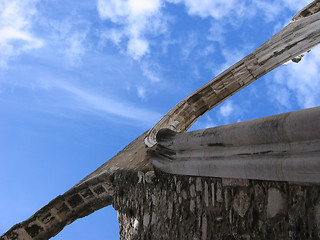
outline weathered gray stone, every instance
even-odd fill
[[[202,239],[319,239],[318,234],[320,191],[320,186],[291,184],[285,182],[257,181],[249,180],[248,186],[223,186],[221,178],[202,178],[202,191],[197,191],[195,198],[190,196],[190,188],[196,188],[196,177],[176,176],[176,181],[172,175],[159,172],[156,172],[156,179],[153,184],[146,183],[137,185],[133,180],[130,186],[120,181],[115,184],[115,195],[122,194],[122,198],[127,199],[114,207],[119,210],[120,232],[121,240],[140,239],[182,239],[191,239],[195,238]],[[150,192],[162,201],[157,201],[157,205],[150,206],[150,201],[144,192]],[[278,210],[270,207],[275,201],[277,205],[280,199],[286,200],[287,206]],[[221,202],[213,202],[217,187],[221,189],[222,195]],[[136,218],[142,225],[135,236],[133,226]],[[177,194],[175,184],[181,181],[181,192]],[[208,196],[208,206],[205,199],[207,185],[211,186]],[[227,207],[226,201],[231,201],[231,206]],[[302,209],[301,205],[305,205],[305,210]],[[174,201],[180,197],[181,201]]]
[[[211,189],[212,203],[212,207],[216,206],[215,205],[215,195],[216,197],[215,192],[215,187],[214,183],[211,183]]]
[[[148,227],[150,222],[150,215],[146,212],[143,217],[143,223],[144,227]]]
[[[233,207],[235,211],[236,212],[237,212],[239,216],[244,217],[248,210],[250,206],[250,202],[251,200],[248,195],[247,193],[242,190],[240,190],[240,191],[235,197],[233,203]]]
[[[216,201],[221,203],[222,201],[223,203],[222,191],[222,187],[220,183],[217,184],[216,195]]]
[[[158,221],[157,215],[154,211],[152,214],[151,223],[151,225],[155,225]]]
[[[241,179],[227,178],[223,178],[222,181],[222,185],[225,186],[242,186],[247,187],[249,184],[249,180],[247,179]]]
[[[261,213],[263,210],[263,208],[265,204],[265,194],[262,187],[259,185],[255,185],[254,188],[254,201],[253,203],[258,211],[259,212]]]
[[[195,202],[192,198],[190,201],[190,211],[192,214],[195,210]]]
[[[209,205],[209,194],[208,185],[206,181],[205,180],[204,187],[204,198],[205,206],[208,207]]]
[[[202,190],[202,186],[201,179],[199,176],[197,179],[196,177],[196,191],[201,191]]]
[[[168,218],[171,219],[172,218],[173,210],[173,204],[170,200],[170,202],[168,202]]]
[[[211,178],[200,178],[180,176],[174,176],[159,172],[155,172],[149,161],[152,150],[145,147],[144,138],[149,147],[157,142],[156,137],[163,140],[159,130],[166,128],[180,132],[184,132],[202,115],[233,94],[268,72],[290,59],[299,60],[300,56],[320,42],[320,1],[316,0],[300,11],[287,27],[253,52],[179,103],[147,133],[143,134],[131,143],[118,154],[62,195],[57,197],[27,220],[14,226],[5,234],[0,239],[29,239],[40,240],[47,239],[57,234],[64,227],[79,218],[84,217],[101,208],[112,204],[119,213],[118,217],[120,224],[119,232],[122,240],[143,239],[239,239],[247,238],[258,239],[319,239],[319,154],[319,117],[313,115],[313,121],[307,118],[303,121],[304,113],[292,118],[286,118],[283,125],[271,126],[263,131],[266,137],[258,136],[261,132],[257,131],[245,139],[239,128],[231,134],[226,134],[226,143],[232,138],[241,138],[238,142],[245,143],[247,147],[237,148],[235,152],[230,147],[227,153],[243,154],[240,158],[227,157],[223,167],[217,170],[220,165],[209,165],[201,169],[194,168],[199,165],[199,158],[191,161],[194,167],[179,166],[176,161],[170,161],[174,164],[172,173],[194,175],[205,171]],[[204,150],[213,149],[214,155],[218,152],[222,153],[227,145],[221,140],[207,143]],[[240,184],[238,180],[232,181],[219,178],[250,178],[255,179],[262,179],[262,182],[250,180]],[[215,156],[209,151],[199,150],[201,154],[210,154],[202,159],[204,164],[208,163],[206,157]],[[194,142],[185,143],[181,142],[184,148],[191,149]],[[246,161],[239,162],[248,152],[240,151],[252,150]],[[271,162],[269,153],[281,149],[280,154],[273,155]],[[206,194],[206,182],[211,188],[211,194]],[[158,166],[168,167],[162,160]],[[277,134],[271,136],[275,129],[278,129]],[[303,186],[302,182],[314,182]],[[189,154],[180,150],[179,154]],[[269,181],[278,179],[284,182]],[[250,126],[245,132],[251,132]],[[211,169],[216,169],[214,176]],[[262,199],[267,194],[267,201]],[[188,134],[179,136],[185,138]]]
[[[231,196],[230,189],[226,188],[224,192],[225,208],[227,212],[230,208],[231,204],[231,199],[232,201]]]
[[[145,173],[145,181],[148,183],[153,183],[153,179],[154,180],[156,176],[155,177],[155,172],[153,171],[149,171]]]
[[[195,185],[193,184],[191,184],[190,189],[190,196],[193,198],[196,196]]]
[[[268,218],[272,218],[279,214],[284,212],[285,211],[287,202],[286,201],[279,190],[275,188],[270,188],[268,191],[268,195],[267,212],[267,216]]]
[[[320,201],[319,203],[315,208],[315,216],[317,231],[318,232],[317,236],[320,240]]]
[[[207,239],[207,231],[208,225],[206,215],[203,215],[202,218],[202,229],[201,227],[202,233],[202,238],[200,239],[205,240]]]

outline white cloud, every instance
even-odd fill
[[[97,6],[100,17],[104,20],[109,20],[118,25],[122,29],[107,31],[106,34],[110,33],[110,37],[105,37],[111,40],[116,44],[119,44],[123,37],[128,38],[127,49],[128,54],[137,60],[149,52],[150,44],[146,36],[149,34],[154,34],[156,35],[162,33],[165,29],[164,21],[160,11],[163,4],[161,0],[98,0],[98,4]]]
[[[189,15],[205,18],[212,18],[212,26],[208,40],[222,42],[225,29],[226,23],[230,23],[234,26],[238,26],[243,20],[258,15],[263,15],[266,21],[272,21],[283,13],[284,7],[292,11],[297,11],[307,4],[311,0],[286,0],[274,1],[264,0],[251,1],[221,0],[205,0],[201,1],[187,0],[98,0],[97,8],[101,19],[110,21],[116,24],[117,27],[112,28],[105,31],[103,39],[107,39],[119,46],[121,42],[126,45],[126,50],[128,54],[137,60],[150,52],[150,35],[155,36],[164,33],[167,29],[166,18],[162,12],[167,3],[184,5]]]
[[[138,96],[143,99],[146,97],[146,88],[141,86],[137,88]]]
[[[36,9],[35,5],[37,1],[35,0],[2,0],[0,3],[0,67],[5,67],[9,58],[13,56],[19,55],[21,52],[33,49],[39,48],[43,45],[43,41],[35,36],[31,32],[32,18],[36,13]]]
[[[257,0],[259,1],[254,1],[252,7],[256,9],[257,13],[262,13],[264,16],[266,21],[273,21],[279,16],[283,13],[284,8],[288,9],[294,13],[300,10],[312,1],[313,0],[285,0],[275,1]],[[292,16],[288,16],[288,17],[293,18],[293,14]]]
[[[116,28],[112,29],[108,29],[103,31],[100,37],[100,45],[104,45],[106,43],[103,41],[107,40],[110,40],[112,42],[116,45],[119,46],[123,37],[124,37],[124,32],[118,29],[114,29]]]
[[[224,37],[225,31],[226,33],[225,26],[223,24],[213,21],[212,20],[211,26],[209,30],[209,34],[207,38],[208,40],[222,43],[224,41]]]
[[[141,66],[141,68],[143,75],[149,79],[152,83],[159,83],[161,80],[158,73],[160,67],[154,63],[153,64],[145,62],[143,62]]]
[[[86,105],[82,105],[82,106],[90,108],[94,110],[98,110],[103,112],[109,114],[143,123],[151,125],[156,123],[160,118],[161,114],[137,107],[128,102],[118,100],[106,97],[99,96],[98,94],[90,92],[86,90],[85,91],[79,88],[74,87],[69,85],[64,84],[60,86],[78,98],[76,99]]]
[[[282,0],[282,2],[284,5],[285,6],[293,11],[298,11],[302,9],[304,7],[313,1],[314,0]]]
[[[205,119],[206,118],[205,128],[210,128],[218,126],[217,125],[209,115],[206,115]]]
[[[187,37],[186,38],[182,43],[182,52],[184,60],[187,60],[190,56],[190,55],[198,45],[198,37],[199,37],[196,32],[189,32]]]
[[[56,49],[56,51],[64,56],[68,64],[73,65],[78,64],[82,62],[82,58],[85,54],[90,44],[87,40],[87,36],[90,28],[90,24],[84,19],[75,14],[71,14],[71,15],[65,18],[58,21],[50,19],[48,20],[44,20],[42,24],[47,31],[47,37],[50,42]]]
[[[129,40],[128,47],[128,53],[136,60],[141,58],[141,57],[149,52],[149,44],[147,40],[146,39],[135,37],[137,38],[132,38]]]
[[[237,122],[241,122],[243,117],[243,114],[247,111],[245,105],[246,104],[242,104],[242,107],[240,107],[233,101],[229,99],[228,99],[219,106],[221,107],[218,107],[218,111],[216,115],[218,120],[219,120],[219,125],[222,124],[222,125],[229,124],[236,121]]]
[[[272,83],[269,87],[269,92],[274,102],[288,109],[292,106],[291,102],[294,101],[302,108],[307,108],[316,106],[320,105],[320,92],[317,90],[320,89],[320,48],[318,47],[312,50],[311,52],[306,54],[302,60],[298,63],[292,63],[287,66],[281,68],[276,71],[273,75],[274,78]]]
[[[85,42],[87,33],[85,32],[77,32],[72,34],[68,37],[66,42],[67,44],[66,48],[64,50],[65,55],[66,55],[69,60],[71,64],[76,64],[81,62],[82,58],[86,51]]]
[[[265,19],[267,22],[272,21],[276,18],[275,17],[279,15],[283,9],[281,5],[281,2],[277,1],[272,1],[274,2],[259,0],[261,1],[256,1],[252,4],[254,4],[256,9],[257,9],[257,12],[264,14]]]
[[[272,101],[276,102],[278,104],[285,107],[286,109],[290,109],[292,107],[291,100],[291,95],[289,89],[280,85],[276,84],[273,84],[269,86],[268,94],[272,96]],[[278,76],[279,78],[279,75]]]
[[[121,100],[107,96],[102,96],[96,92],[91,91],[86,88],[77,86],[72,84],[56,80],[50,81],[47,79],[41,79],[42,83],[36,85],[36,87],[40,88],[44,88],[48,91],[52,91],[61,90],[68,94],[64,99],[63,106],[60,107],[68,108],[71,104],[73,110],[78,110],[86,112],[90,112],[98,114],[105,114],[109,117],[118,117],[129,120],[132,120],[136,122],[145,124],[152,125],[159,121],[162,115],[158,113],[145,109],[136,106],[131,103],[126,101],[122,99]],[[55,94],[59,94],[56,91]],[[56,106],[59,103],[55,103]]]
[[[216,1],[208,0],[204,0],[200,2],[199,1],[189,0],[184,0],[184,3],[186,7],[189,14],[192,15],[196,15],[202,17],[212,17],[216,19],[220,19],[226,16],[232,16],[236,11],[238,16],[239,13],[240,15],[241,7],[242,3],[239,3],[239,1],[233,0],[227,0],[229,1],[221,0],[214,0]]]
[[[215,52],[215,48],[213,44],[210,44],[208,45],[203,49],[200,50],[199,53],[201,56],[206,56],[211,55]]]
[[[203,17],[211,17],[215,19],[219,20],[223,18],[229,18],[230,22],[236,23],[235,19],[242,20],[239,18],[249,18],[257,14],[261,15],[261,14],[265,15],[267,21],[274,20],[275,16],[278,16],[282,11],[284,7],[289,9],[292,11],[297,11],[301,9],[313,0],[287,0],[273,1],[267,0],[245,1],[227,0],[229,1],[221,0],[204,0],[200,2],[192,0],[167,0],[168,2],[175,3],[184,3],[186,7],[189,14],[198,16]]]
[[[114,22],[120,22],[127,21],[126,18],[129,18],[133,20],[137,20],[136,18],[151,16],[157,12],[160,7],[161,2],[158,0],[111,0],[107,1],[103,0],[98,0],[98,10],[101,17],[105,19],[109,19]]]
[[[222,105],[219,110],[219,113],[223,116],[221,117],[228,118],[229,118],[232,113],[235,112],[235,107],[232,101],[227,101],[226,103],[222,104]]]

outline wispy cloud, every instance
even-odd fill
[[[160,10],[163,4],[161,0],[126,0],[122,1],[114,0],[109,1],[107,0],[98,0],[97,8],[101,19],[111,21],[120,27],[116,30],[110,30],[105,33],[110,34],[109,39],[113,41],[115,44],[119,44],[123,38],[127,38],[127,51],[130,56],[137,60],[139,59],[150,51],[150,43],[147,37],[148,34],[158,35],[164,31],[166,27]]]
[[[69,102],[73,107],[74,109],[78,109],[89,112],[96,112],[100,114],[107,114],[107,116],[119,117],[125,120],[129,120],[144,124],[151,126],[159,120],[162,115],[144,108],[138,107],[133,104],[122,99],[123,100],[116,99],[109,96],[102,96],[96,92],[92,91],[64,82],[54,81],[56,82],[49,83],[50,87],[49,89],[53,91],[58,88],[68,94],[68,99],[73,99],[73,101]]]
[[[141,68],[143,75],[149,79],[152,83],[159,83],[161,80],[161,78],[158,73],[160,68],[158,64],[147,62],[143,62],[141,66]]]
[[[138,86],[140,87],[137,87],[138,96],[142,99],[145,99],[146,95],[146,88],[142,86]]]
[[[261,13],[263,14],[266,21],[274,21],[278,16],[282,14],[283,8],[287,8],[288,9],[294,13],[300,10],[309,3],[313,1],[311,0],[277,0],[269,1],[263,0],[260,0],[252,2],[252,8],[256,9],[257,13]],[[294,16],[289,16],[292,17]]]
[[[219,110],[219,113],[223,116],[221,117],[227,118],[233,113],[235,109],[233,108],[235,108],[232,102],[233,101],[228,101],[222,105]]]
[[[298,11],[302,9],[305,6],[313,1],[314,0],[281,0],[282,3],[288,8],[294,11]]]
[[[234,22],[233,20],[241,18],[249,18],[257,14],[264,14],[268,21],[274,20],[274,17],[280,14],[283,7],[288,8],[293,11],[298,11],[313,0],[282,0],[278,1],[274,0],[272,1],[266,0],[248,1],[241,1],[231,0],[227,1],[223,0],[207,1],[201,1],[201,2],[190,0],[166,0],[169,2],[177,4],[182,2],[186,7],[187,11],[190,15],[194,15],[199,16],[204,18],[209,17],[219,20],[225,18],[229,18],[229,21]]]
[[[218,107],[218,111],[216,115],[219,120],[220,123],[225,124],[229,124],[231,120],[233,123],[236,118],[237,123],[238,122],[242,121],[243,115],[246,111],[247,110],[243,107],[241,107],[234,102],[235,101],[228,99],[230,100],[227,100]]]
[[[306,54],[302,60],[298,64],[292,63],[287,66],[283,67],[279,69],[272,75],[273,79],[269,87],[269,94],[275,103],[287,109],[291,109],[292,103],[296,103],[302,108],[307,108],[316,106],[320,105],[320,92],[314,89],[320,89],[320,48],[318,47],[313,49],[310,53]]]
[[[201,2],[190,0],[184,0],[179,1],[171,1],[177,3],[183,2],[185,5],[189,14],[192,15],[196,15],[202,17],[211,17],[216,19],[220,19],[226,16],[230,16],[234,14],[235,12],[238,16],[242,10],[242,5],[244,4],[239,2],[239,1],[234,0],[224,1],[226,0],[206,1],[201,1]]]
[[[80,64],[82,62],[82,58],[85,54],[90,45],[90,44],[87,38],[88,34],[89,34],[90,24],[88,21],[74,13],[71,14],[71,15],[61,19],[58,21],[54,19],[43,19],[42,25],[46,30],[48,41],[52,46],[56,48],[56,51],[64,57],[65,57],[67,64],[74,65]]]
[[[265,19],[267,22],[272,21],[276,18],[275,17],[279,15],[283,9],[281,6],[281,1],[272,1],[274,2],[259,0],[261,1],[256,1],[253,3],[256,10],[257,11],[263,14]]]
[[[208,40],[221,43],[224,41],[224,35],[226,31],[226,27],[222,24],[215,21],[212,21],[210,29],[209,28],[209,33],[207,37]]]
[[[82,58],[86,51],[85,40],[86,42],[86,37],[87,33],[84,31],[82,32],[77,32],[70,35],[67,39],[67,46],[64,50],[64,52],[68,59],[71,64],[76,64],[81,62],[82,60]]]
[[[36,0],[2,0],[0,3],[0,67],[6,67],[8,59],[13,56],[19,55],[21,52],[42,47],[44,41],[32,34],[31,30],[32,24],[32,19],[36,13]]]

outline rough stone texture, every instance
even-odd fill
[[[114,157],[65,193],[53,200],[28,219],[14,226],[0,237],[1,240],[14,239],[47,239],[55,235],[70,223],[114,202],[115,208],[119,210],[120,231],[122,239],[242,239],[287,239],[319,239],[320,220],[319,185],[308,186],[283,183],[239,180],[233,181],[215,178],[179,177],[159,173],[154,174],[148,158],[149,149],[144,145],[144,138],[149,146],[154,146],[158,131],[166,127],[179,132],[185,132],[200,116],[252,82],[273,69],[291,59],[299,60],[302,54],[318,44],[320,40],[320,15],[319,0],[315,1],[299,12],[288,26],[256,50],[176,105],[163,119],[159,121],[151,131],[140,136]],[[283,207],[277,208],[269,207],[281,195]]]
[[[84,217],[101,208],[112,203],[113,195],[112,184],[108,181],[104,181],[86,188],[82,187],[73,189],[67,192],[63,195],[56,198],[25,221],[14,226],[6,233],[0,237],[0,240],[14,239],[29,240],[39,240],[48,239],[53,236],[54,236],[62,230],[64,226],[69,224],[76,220],[76,219]]]
[[[268,190],[267,212],[267,217],[271,219],[272,218],[273,218],[279,214],[283,214],[286,210],[287,204],[286,204],[287,202],[282,195],[282,194],[279,189],[274,188],[271,188],[269,189]]]
[[[132,172],[123,172],[116,176],[114,180],[115,199],[113,205],[115,209],[119,212],[120,234],[122,240],[141,239],[253,239],[320,239],[319,221],[320,209],[320,184],[299,184],[283,182],[248,180],[246,182],[228,179],[201,177],[176,176],[160,172],[151,171],[143,175]],[[150,175],[154,176],[150,182]]]
[[[180,133],[167,129],[160,130],[157,135],[157,145],[149,153],[151,162],[157,169],[170,174],[227,178],[233,178],[238,180],[227,179],[223,180],[222,185],[246,184],[247,179],[278,181],[313,182],[320,183],[320,166],[319,162],[320,156],[320,107],[306,109],[275,115],[262,118],[184,133]],[[196,188],[201,187],[200,183],[196,182]]]

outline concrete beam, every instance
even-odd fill
[[[173,174],[184,175],[216,177],[283,181],[320,183],[320,107],[308,109],[227,125],[208,129],[185,133],[178,133],[168,129],[160,130],[156,139],[158,143],[154,151],[150,151],[151,162],[154,166],[162,171]]]

